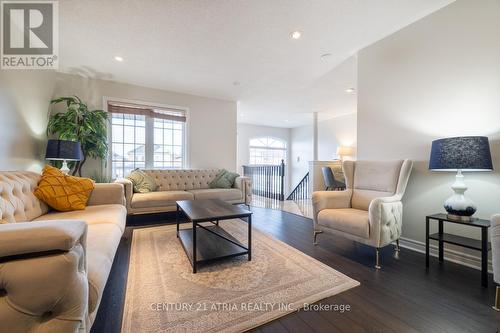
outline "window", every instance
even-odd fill
[[[185,110],[170,109],[113,102],[108,102],[108,110],[111,114],[111,140],[110,149],[112,172],[111,177],[116,178],[127,176],[133,170],[137,168],[146,169],[178,169],[186,167],[186,147],[185,140],[186,114]]]
[[[270,137],[263,137],[259,138],[251,139],[249,144],[250,154],[250,164],[254,164],[276,165],[281,164],[281,160],[286,160],[287,149],[286,148],[286,142],[282,140]]]
[[[160,119],[154,119],[154,168],[182,168],[183,166],[184,127],[184,123],[170,120]]]
[[[145,116],[116,113],[113,113],[111,119],[112,128],[111,131],[112,135],[111,150],[112,176],[117,178],[126,176],[133,170],[137,168],[145,168],[146,154],[145,146],[146,140],[146,121]]]

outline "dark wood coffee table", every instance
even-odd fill
[[[252,212],[242,207],[233,205],[224,201],[217,199],[211,200],[189,200],[177,201],[177,215],[176,219],[177,229],[177,235],[193,268],[193,273],[196,273],[198,264],[231,257],[243,255],[248,255],[248,260],[251,261],[251,218]],[[246,247],[230,234],[219,226],[219,221],[236,218],[246,218],[248,225],[248,245]],[[192,225],[190,229],[179,229],[180,221],[179,216],[181,211],[186,215]],[[210,224],[203,222],[210,222]]]

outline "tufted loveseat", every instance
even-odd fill
[[[132,215],[173,211],[176,209],[176,201],[181,200],[220,199],[233,204],[250,204],[252,197],[251,180],[247,177],[238,177],[235,181],[233,188],[227,189],[210,189],[209,184],[221,170],[215,169],[209,169],[205,170],[144,170],[144,172],[155,180],[157,187],[156,192],[144,193],[134,193],[132,183],[126,179],[119,179],[115,181],[125,186],[125,194],[128,214]]]
[[[36,198],[33,192],[41,176],[31,172],[0,172],[0,332],[18,333],[31,332],[35,333],[56,332],[88,332],[95,318],[116,251],[125,227],[126,215],[123,186],[119,184],[97,184],[90,197],[87,208],[81,211],[63,212],[50,211],[44,203]]]
[[[321,191],[313,192],[312,200],[313,206],[314,234],[314,244],[318,234],[324,232],[341,236],[376,248],[376,268],[380,269],[379,256],[379,249],[395,241],[399,250],[399,240],[402,230],[403,208],[402,200],[412,169],[412,160],[399,160],[397,161],[344,161],[343,166],[346,182],[346,191]]]

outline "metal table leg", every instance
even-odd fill
[[[484,288],[488,286],[488,229],[486,228],[481,228],[481,261],[481,284]]]
[[[248,261],[251,261],[251,257],[252,253],[251,250],[252,246],[251,242],[252,242],[251,234],[252,230],[252,218],[250,214],[247,219],[248,221]]]
[[[429,235],[429,219],[427,216],[426,221],[426,267],[429,267],[429,240],[430,242]]]
[[[439,262],[443,262],[444,258],[444,251],[443,234],[443,221],[441,220],[439,220]]]

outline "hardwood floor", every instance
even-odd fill
[[[343,239],[322,234],[318,236],[319,245],[312,246],[312,223],[309,219],[285,212],[261,208],[251,208],[254,212],[253,224],[256,229],[266,232],[360,282],[360,286],[321,301],[316,304],[328,304],[349,305],[352,310],[342,313],[331,311],[298,311],[255,329],[253,332],[452,332],[497,332],[500,325],[500,314],[492,309],[495,287],[491,274],[489,278],[489,288],[481,288],[480,283],[480,272],[476,270],[450,262],[440,265],[436,258],[431,258],[430,270],[425,270],[425,255],[402,248],[397,258],[391,245],[383,249],[381,258],[382,270],[374,269],[374,249]],[[133,227],[128,227],[120,244],[95,322],[91,333],[119,333],[120,329],[128,267],[130,244]]]

